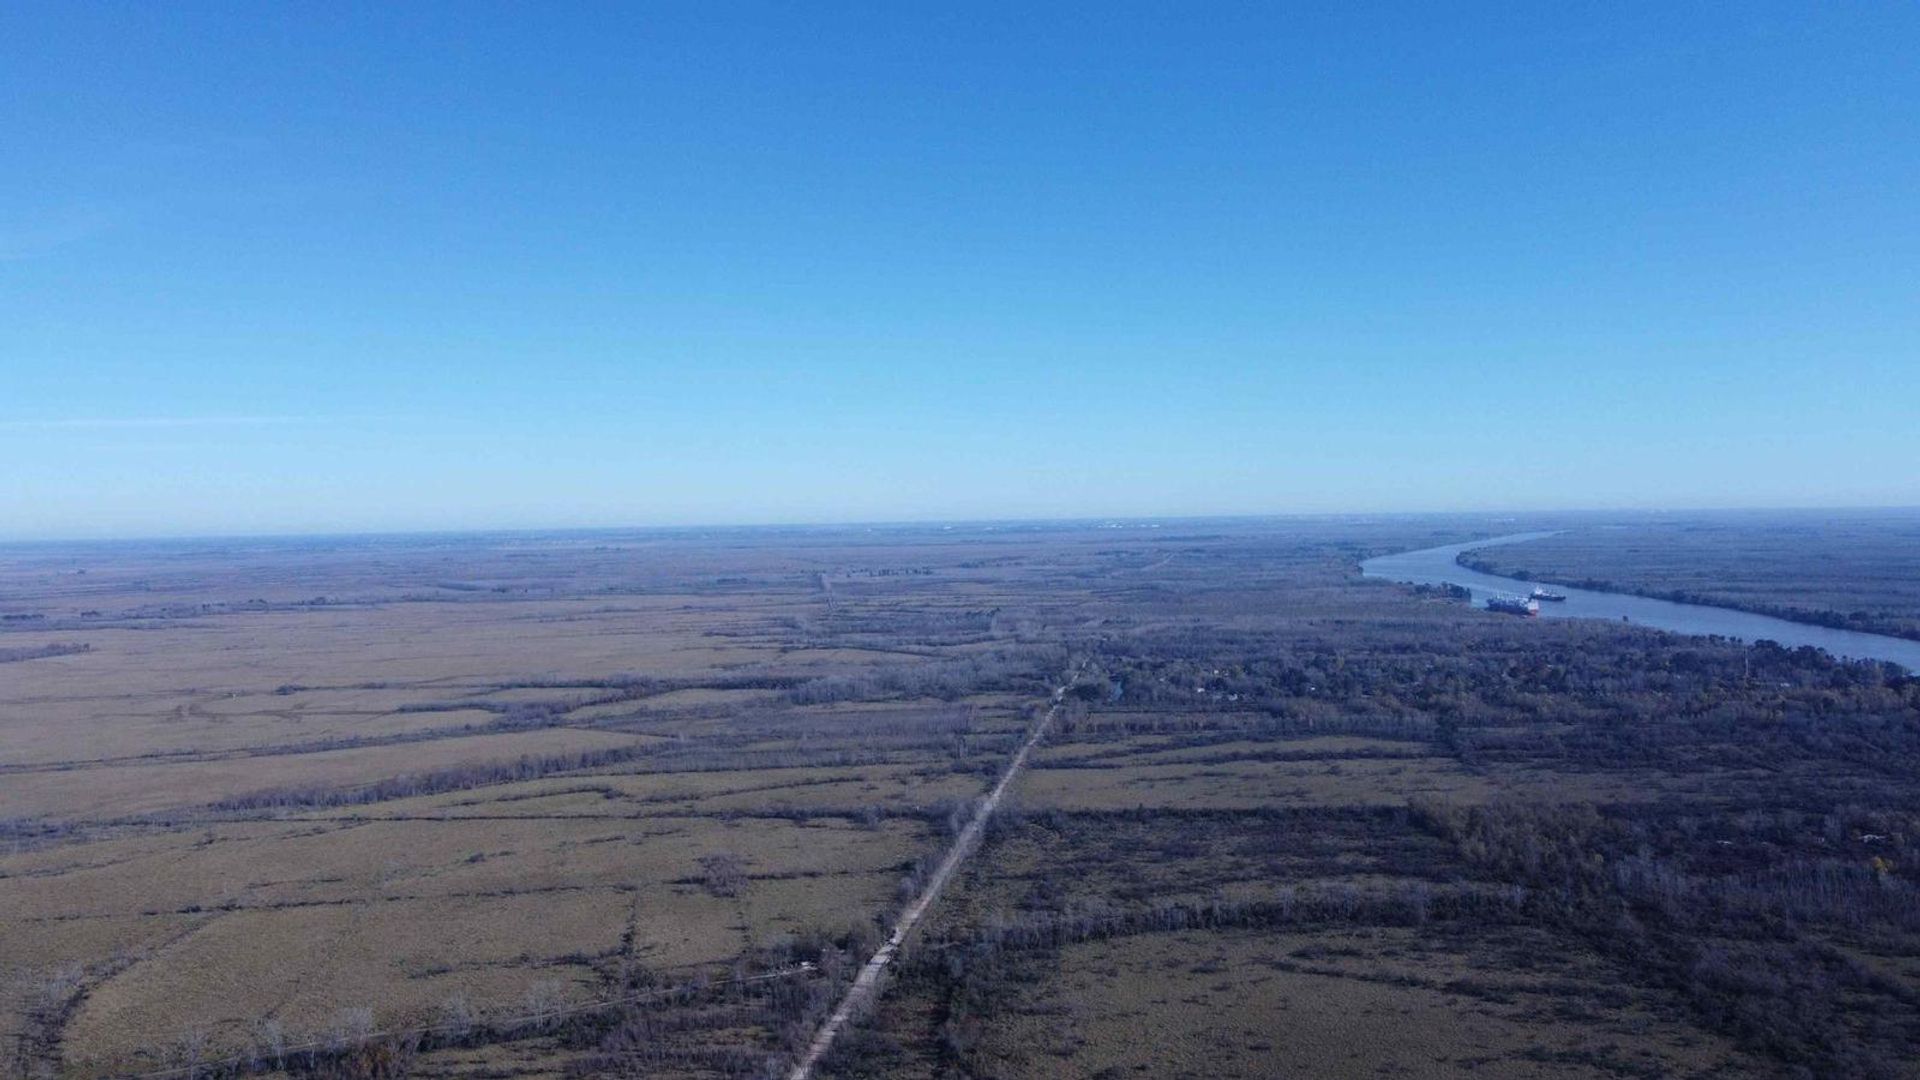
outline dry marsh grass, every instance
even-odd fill
[[[0,816],[105,819],[189,808],[264,790],[323,786],[349,788],[360,781],[474,764],[511,761],[530,754],[573,753],[637,745],[635,739],[622,733],[561,728],[541,731],[467,735],[404,744],[234,758],[139,764],[117,764],[10,775],[0,793]]]
[[[1911,1075],[1914,921],[1913,686],[1885,673],[1606,625],[1522,623],[1354,575],[1358,558],[1513,528],[1474,520],[1274,523],[576,535],[101,547],[0,553],[0,605],[34,616],[1,629],[0,704],[0,977],[30,991],[4,1010],[0,1032],[24,1035],[30,1075],[86,1078],[245,1049],[264,1024],[307,1038],[358,1017],[380,1025],[430,1023],[456,1001],[483,1018],[469,1046],[432,1045],[410,1064],[416,1076],[746,1078],[775,1072],[825,1009],[1069,668],[1083,673],[1005,810],[909,946],[893,990],[826,1071],[839,1077],[1356,1075]],[[644,992],[659,1000],[528,1025],[530,1009]]]
[[[1599,1003],[1565,994],[1570,976],[1584,984],[1597,976],[1577,960],[1561,961],[1567,943],[1542,940],[1539,965],[1521,977],[1459,962],[1461,958],[1388,934],[1282,935],[1239,932],[1172,934],[1072,946],[1063,951],[1057,971],[1009,1006],[1009,1021],[994,1026],[983,1050],[992,1074],[1009,1078],[1138,1076],[1138,1063],[1152,1060],[1155,1077],[1363,1076],[1551,1078],[1599,1078],[1626,1075],[1698,1076],[1740,1071],[1748,1064],[1724,1042],[1662,1018],[1644,999]]]

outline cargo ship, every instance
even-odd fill
[[[1487,599],[1485,606],[1488,611],[1517,615],[1525,617],[1536,617],[1539,612],[1539,605],[1536,599],[1511,596],[1497,596]]]
[[[1541,587],[1536,587],[1531,591],[1530,599],[1537,601],[1556,602],[1564,602],[1568,597],[1564,594],[1556,593]]]

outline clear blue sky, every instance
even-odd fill
[[[1462,508],[1920,504],[1920,6],[1912,3],[1431,5],[987,4],[80,4],[0,6],[0,537]]]

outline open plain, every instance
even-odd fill
[[[1444,593],[1360,579],[1362,557],[1512,531],[1512,525],[1462,517],[599,533],[13,547],[0,564],[0,957],[9,1076],[783,1076],[1064,685],[1064,702],[983,837],[907,944],[877,1005],[834,1043],[820,1076],[1913,1076],[1920,1003],[1920,683],[1893,667],[1581,621],[1528,622],[1470,609]]]

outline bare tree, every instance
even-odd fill
[[[471,1035],[476,1022],[475,1011],[464,994],[456,993],[448,998],[442,1005],[441,1014],[441,1022],[443,1029],[449,1038],[457,1042],[463,1042]]]
[[[739,895],[747,885],[746,860],[734,853],[722,852],[703,856],[700,860],[702,872],[701,883],[713,895],[719,897],[733,897]]]
[[[555,980],[542,980],[531,985],[524,994],[523,1009],[528,1020],[535,1028],[544,1029],[550,1025],[554,1014],[563,1008],[566,1002],[565,986],[560,982]]]
[[[169,1057],[185,1070],[186,1080],[198,1080],[203,1066],[207,1064],[207,1056],[211,1040],[209,1032],[202,1028],[191,1028],[177,1037]]]
[[[63,1026],[84,985],[85,971],[79,964],[71,964],[39,975],[24,977],[16,985],[17,1009],[22,1022],[15,1049],[20,1076],[34,1076],[43,1065],[53,1060],[59,1045]]]
[[[374,1031],[374,1016],[371,1008],[355,1007],[340,1010],[330,1030],[327,1041],[328,1050],[338,1053],[364,1046],[371,1041]]]
[[[278,1019],[270,1017],[257,1022],[251,1037],[252,1056],[258,1064],[277,1069],[284,1067],[287,1043],[284,1027]]]

